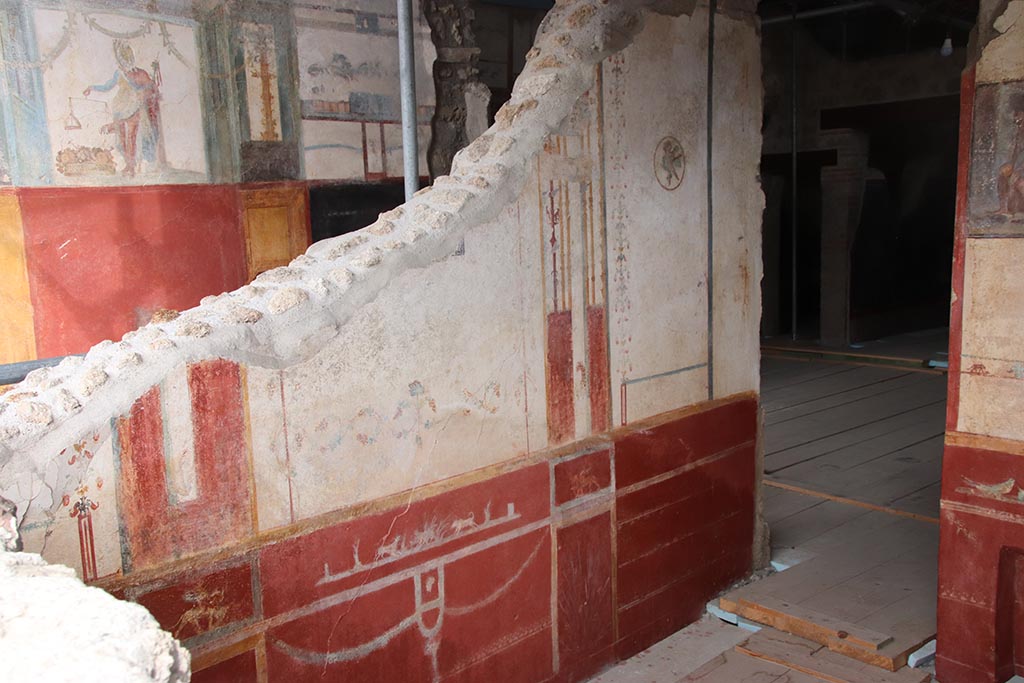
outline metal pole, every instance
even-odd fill
[[[798,164],[797,160],[798,150],[798,121],[797,48],[797,0],[792,0],[791,42],[791,125],[792,129],[791,142],[791,293],[791,336],[794,342],[797,338],[798,301],[797,292],[797,243],[798,221]]]
[[[417,135],[417,116],[415,78],[415,67],[412,4],[411,0],[397,0],[397,9],[400,77],[401,107],[405,195],[406,201],[410,200],[419,187],[419,159]]]
[[[762,26],[790,22],[796,20],[808,19],[827,16],[838,13],[844,13],[874,6],[877,3],[873,0],[863,0],[814,10],[810,10],[781,16],[777,16],[766,18],[761,21]]]
[[[707,260],[706,264],[707,274],[707,357],[708,379],[708,399],[714,399],[714,343],[715,339],[714,328],[714,298],[715,294],[714,273],[714,197],[713,193],[714,109],[715,22],[717,10],[717,0],[709,0],[706,105],[706,127],[707,203]]]

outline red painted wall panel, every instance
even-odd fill
[[[231,555],[235,534],[214,538],[204,531],[234,517],[245,496],[227,493],[222,486],[248,492],[245,467],[225,479],[206,446],[222,442],[238,429],[228,407],[235,405],[237,365],[221,361],[189,369],[203,507],[168,508],[163,468],[159,388],[144,396],[123,422],[121,501],[131,555],[140,565],[166,561],[201,547],[216,553],[172,574],[130,585],[125,596],[150,606],[162,623],[183,638],[200,661],[218,661],[196,679],[253,681],[264,666],[268,680],[439,681],[573,682],[587,678],[618,659],[630,656],[699,618],[708,599],[751,570],[755,473],[756,400],[740,399],[617,437],[611,448],[582,449],[547,462],[524,462],[517,468],[410,501],[408,505],[330,523],[277,540],[243,541]],[[235,655],[235,638],[244,632],[257,642],[256,651]],[[620,471],[629,483],[613,488],[612,468],[622,454],[630,460]],[[216,490],[230,504],[225,512],[205,496]],[[198,546],[182,532],[197,529]]]
[[[100,188],[19,188],[38,354],[39,358],[83,352],[102,339],[119,339],[124,333],[147,321],[154,309],[161,308],[185,309],[196,305],[203,296],[228,291],[246,283],[246,265],[237,188],[229,185],[179,185],[171,186]]]
[[[551,444],[559,444],[571,440],[575,434],[575,415],[572,336],[572,311],[559,311],[548,314],[547,347],[547,405],[548,437]]]
[[[567,681],[584,680],[614,660],[614,608],[612,584],[613,561],[610,513],[603,513],[584,521],[559,529],[557,533],[558,635],[561,679]]]
[[[634,432],[616,442],[616,480],[619,489],[666,473],[754,439],[757,431],[757,402],[751,399],[732,402],[652,428]]]
[[[610,451],[605,450],[565,460],[554,465],[553,470],[555,487],[554,498],[555,505],[561,505],[608,488],[611,484],[611,474]]]
[[[1024,667],[1024,595],[1020,592],[1024,581],[1024,504],[1018,496],[1015,482],[1024,481],[1024,459],[1021,455],[948,444],[944,452],[940,536],[938,626],[936,669],[940,680],[992,683],[1008,678]]]
[[[118,494],[126,570],[155,566],[161,563],[245,539],[252,531],[251,496],[246,433],[242,401],[241,372],[237,364],[224,360],[213,360],[188,366],[188,382],[192,408],[198,497],[174,506],[168,498],[164,452],[165,443],[160,388],[155,387],[137,401],[126,418],[119,422],[119,481]]]

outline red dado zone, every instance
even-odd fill
[[[580,442],[272,532],[237,536],[225,543],[220,532],[197,537],[191,559],[136,557],[135,571],[99,584],[146,607],[193,652],[194,682],[219,681],[577,681],[635,653],[699,617],[707,599],[751,571],[754,522],[756,397],[745,394],[670,413]],[[143,415],[155,410],[147,393],[120,426],[122,469],[122,476],[133,476],[159,453],[141,444],[152,431]],[[243,369],[220,360],[188,369],[199,398],[212,404],[228,401]],[[197,469],[219,482],[223,466],[236,471],[245,461],[232,451],[218,466],[198,460],[220,458],[217,441],[236,439],[240,423],[232,417],[229,428],[210,431],[210,449],[197,450]],[[232,534],[250,521],[240,502],[251,495],[219,492],[210,509],[225,508]],[[137,505],[133,514],[157,536],[174,515],[147,515]],[[216,524],[216,512],[203,517],[203,524]]]
[[[939,591],[937,614],[939,636],[956,633],[955,647],[940,647],[935,667],[942,680],[991,683],[1024,674],[1024,491],[1019,484],[1024,482],[1024,449],[1019,442],[955,433],[947,435],[943,467],[940,538]]]

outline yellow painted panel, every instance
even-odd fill
[[[25,252],[23,229],[18,198],[12,194],[0,194],[0,363],[9,363],[35,359],[36,353],[34,327]]]
[[[305,188],[287,187],[242,190],[243,218],[249,275],[250,279],[267,270],[286,265],[308,247],[309,231]]]

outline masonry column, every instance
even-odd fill
[[[836,147],[838,160],[836,166],[824,167],[821,172],[821,197],[822,201],[820,279],[820,342],[828,346],[845,346],[849,344],[851,251],[861,215],[867,167],[868,146],[866,136],[856,131],[848,130],[835,130],[823,135],[826,147]]]

